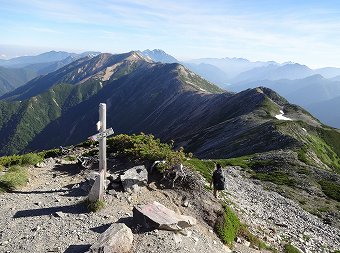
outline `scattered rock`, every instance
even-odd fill
[[[188,207],[189,205],[189,201],[188,200],[184,200],[184,202],[182,204],[183,207]]]
[[[167,208],[163,205],[155,201],[151,204],[135,206],[133,209],[133,217],[136,222],[137,223],[147,228],[156,228],[166,230],[175,231],[184,229],[184,228],[192,226],[196,224],[196,219],[190,216],[181,215],[174,212],[174,211]]]
[[[89,252],[92,253],[129,253],[132,246],[133,239],[133,235],[131,229],[126,226],[125,224],[121,223],[114,223],[102,234],[99,237],[97,242],[91,246]]]
[[[176,233],[172,234],[174,235],[174,240],[176,244],[180,244],[178,243],[182,242],[182,239],[180,234]]]
[[[148,173],[144,165],[140,165],[142,166],[136,166],[128,170],[122,175],[120,177],[124,190],[129,192],[133,191],[134,192],[139,191],[139,187],[142,186],[146,186],[148,182]]]
[[[57,211],[59,212],[55,212],[55,216],[61,218],[63,218],[67,215],[61,211]]]

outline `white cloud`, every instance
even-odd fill
[[[336,55],[340,55],[340,19],[339,10],[332,8],[306,6],[309,8],[291,6],[282,9],[268,8],[261,8],[258,2],[247,1],[247,6],[238,1],[195,1],[191,0],[183,1],[166,0],[162,1],[144,0],[108,0],[86,1],[75,0],[71,1],[19,0],[13,0],[0,8],[11,8],[16,12],[23,14],[27,13],[53,23],[54,27],[32,25],[31,29],[37,32],[54,34],[65,29],[73,36],[75,45],[81,42],[79,38],[84,36],[84,30],[97,35],[103,40],[99,41],[93,36],[88,38],[89,44],[97,45],[102,48],[108,46],[124,48],[126,50],[137,49],[141,46],[149,47],[154,46],[168,50],[180,58],[187,57],[216,57],[235,56],[262,60],[291,61],[313,64],[333,64],[337,62]]]

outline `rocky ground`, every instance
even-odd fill
[[[231,252],[228,248],[222,244],[212,230],[197,214],[190,202],[188,207],[181,206],[182,198],[175,190],[158,189],[153,182],[148,188],[144,187],[137,193],[116,192],[112,195],[105,196],[106,207],[97,213],[88,213],[82,202],[86,197],[79,187],[79,183],[83,181],[86,171],[81,171],[76,164],[57,164],[51,159],[41,168],[30,168],[30,181],[26,187],[17,191],[0,195],[0,252],[16,253],[25,252],[70,252],[74,253],[87,251],[97,238],[103,232],[114,222],[122,222],[128,224],[134,232],[133,252]],[[147,232],[141,231],[133,225],[132,216],[133,205],[150,203],[155,200],[171,209],[186,215],[193,215],[198,221],[196,225],[182,233],[176,233],[167,231],[155,230]]]
[[[219,203],[212,195],[203,188],[198,192],[189,192],[184,190],[160,188],[155,182],[151,182],[148,187],[144,187],[137,193],[129,193],[121,191],[113,191],[105,197],[106,207],[97,213],[88,213],[83,202],[86,198],[86,194],[80,187],[81,183],[88,172],[72,162],[50,158],[44,162],[41,167],[30,168],[30,179],[27,186],[17,191],[0,195],[0,252],[16,253],[25,252],[62,252],[69,253],[86,252],[97,239],[112,223],[119,222],[127,224],[134,232],[133,252],[246,252],[262,252],[246,246],[242,243],[236,243],[232,250],[222,244],[213,231],[212,225],[213,213]],[[233,204],[241,219],[250,226],[251,230],[271,245],[279,246],[281,242],[288,241],[298,246],[305,252],[329,252],[329,249],[340,249],[339,230],[324,224],[316,217],[305,212],[295,203],[274,192],[264,190],[261,185],[244,177],[242,172],[237,168],[230,167],[226,171],[227,180],[226,199]],[[197,224],[181,233],[158,230],[144,231],[134,224],[132,217],[132,210],[134,205],[151,203],[156,200],[176,212],[197,218]],[[185,199],[188,205],[182,204]]]
[[[232,202],[235,208],[245,223],[249,225],[256,234],[270,244],[277,247],[285,242],[290,242],[301,249],[304,252],[331,252],[340,249],[340,230],[322,222],[319,218],[305,211],[296,203],[291,200],[286,198],[275,192],[264,190],[259,181],[247,179],[246,174],[236,167],[229,167],[226,171],[226,199]]]

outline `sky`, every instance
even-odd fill
[[[117,53],[127,52],[132,50],[161,49],[180,60],[185,60],[209,57],[213,58],[236,57],[246,58],[253,61],[266,61],[273,60],[281,63],[289,61],[305,64],[313,68],[331,66],[340,68],[340,1],[334,0],[189,0],[120,0],[0,0],[0,59],[8,59],[16,56],[36,54],[52,50],[62,50],[71,52],[94,51]]]

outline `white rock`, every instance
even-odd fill
[[[121,223],[114,223],[102,234],[99,237],[96,243],[91,246],[89,252],[92,253],[126,253],[130,252],[131,248],[132,248],[133,236],[131,229],[126,226],[125,224]]]

